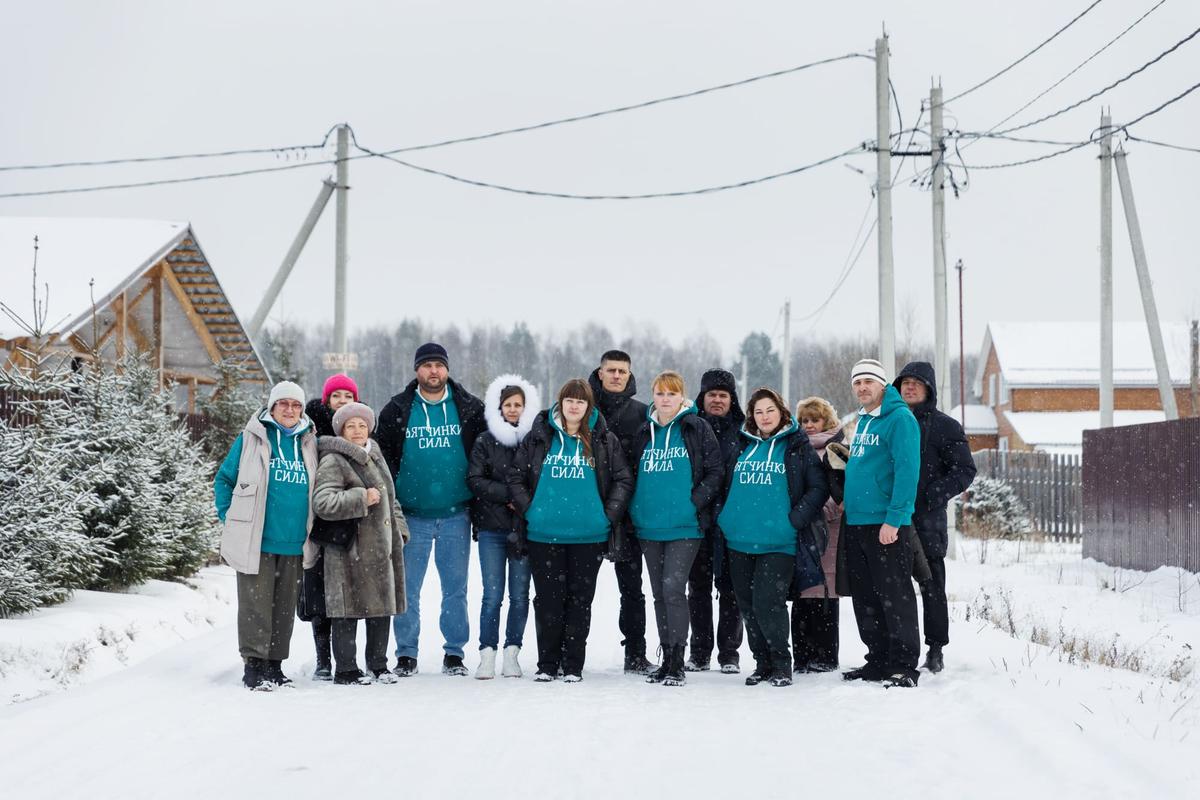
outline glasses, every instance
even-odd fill
[[[300,403],[293,400],[281,400],[276,402],[276,405],[285,409],[292,410],[301,410],[304,406]]]

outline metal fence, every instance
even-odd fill
[[[1124,569],[1152,570],[1162,566],[1174,566],[1200,572],[1200,417],[1173,421],[1086,431],[1083,440],[1084,555]]]
[[[1000,479],[1010,484],[1028,508],[1035,531],[1052,536],[1078,539],[1083,531],[1082,469],[1080,456],[1073,455],[1018,451],[984,450],[973,453],[979,476]]]

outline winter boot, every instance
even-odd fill
[[[704,656],[693,652],[684,664],[684,670],[688,672],[695,672],[708,671],[710,668],[710,662],[711,656]]]
[[[745,679],[746,686],[755,686],[764,681],[769,679],[772,675],[772,670],[769,664],[763,663],[758,663],[753,673]]]
[[[681,644],[667,648],[665,655],[669,668],[663,680],[663,686],[684,686],[686,682],[686,669],[683,656],[684,648]]]
[[[738,660],[726,660],[720,662],[720,672],[723,674],[736,674],[740,673],[740,665]]]
[[[245,659],[244,670],[242,681],[244,686],[248,689],[255,690],[269,690],[274,688],[273,684],[265,678],[263,660],[256,658],[250,657]]]
[[[810,661],[805,667],[806,671],[812,673],[822,673],[835,671],[838,667],[837,662]],[[796,672],[800,671],[797,668]]]
[[[467,676],[469,672],[463,661],[462,657],[446,654],[443,659],[442,673],[449,676]],[[493,660],[492,671],[494,677],[494,649],[493,652]]]
[[[661,646],[658,653],[661,658],[661,662],[659,666],[651,671],[646,676],[646,683],[662,683],[670,669],[669,657]],[[630,672],[627,667],[626,672]]]
[[[930,672],[935,674],[941,672],[944,668],[944,663],[941,645],[932,645],[929,649],[923,666]]]
[[[624,660],[624,672],[627,674],[648,674],[657,669],[657,665],[649,662],[645,655],[644,651],[633,651],[627,649]]]
[[[480,650],[480,662],[475,673],[474,677],[479,680],[493,680],[495,676],[496,648],[484,648]]]
[[[355,669],[346,671],[341,671],[334,674],[333,681],[335,685],[353,685],[362,686],[369,685],[374,681],[359,669]]]
[[[882,682],[885,688],[894,688],[898,687],[907,688],[915,688],[918,684],[919,673],[915,671],[899,671],[884,678]]]
[[[417,659],[414,657],[403,656],[398,658],[397,666],[393,670],[395,675],[399,677],[408,677],[418,673]]]
[[[281,687],[286,687],[292,685],[293,681],[282,672],[282,660],[267,660],[264,672],[266,679]]]
[[[874,682],[879,682],[884,680],[889,674],[885,668],[868,663],[861,667],[849,670],[843,673],[843,679],[848,681],[859,680]]]
[[[325,632],[318,632],[318,623],[314,621],[313,626],[316,655],[316,664],[311,678],[316,681],[332,681],[331,637],[327,627]]]
[[[514,645],[509,645],[504,648],[503,654],[502,675],[504,677],[521,678],[523,674],[518,659],[520,651],[520,646]]]
[[[556,674],[549,672],[545,672],[539,669],[534,676],[533,680],[536,682],[552,682],[557,678]]]
[[[395,684],[399,682],[399,678],[389,670],[385,668],[370,671],[374,678],[374,682],[382,684]]]
[[[773,667],[769,682],[771,686],[780,687],[792,685],[792,672],[789,665],[781,667]]]
[[[577,683],[582,681],[582,677],[581,674],[573,673],[565,673],[562,678],[564,683]]]

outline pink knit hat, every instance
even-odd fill
[[[359,401],[359,391],[356,382],[346,374],[340,373],[331,376],[326,381],[323,388],[323,402],[328,404],[331,395],[334,391],[343,390],[349,390],[353,395],[355,403]]]

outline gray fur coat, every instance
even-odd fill
[[[330,520],[361,518],[358,535],[349,549],[325,547],[324,574],[327,616],[331,618],[363,618],[391,616],[405,612],[405,577],[403,547],[409,536],[407,523],[397,502],[389,470],[377,444],[371,440],[365,450],[342,438],[323,436],[318,439],[320,458],[313,497],[313,509],[317,515]],[[351,458],[361,467],[369,480],[369,486],[378,490],[383,500],[373,506],[367,507],[367,489],[350,464]]]

